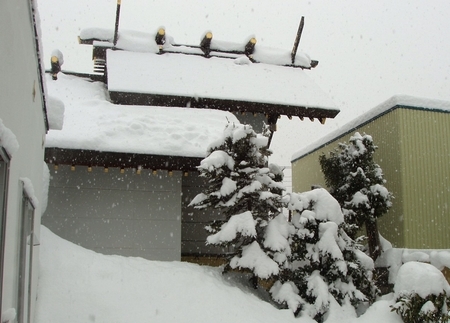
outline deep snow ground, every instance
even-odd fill
[[[301,323],[316,322],[307,317],[295,318],[289,310],[280,310],[253,294],[253,291],[242,284],[233,276],[223,276],[218,268],[201,266],[180,262],[164,262],[150,261],[139,258],[129,258],[117,256],[107,256],[85,249],[60,238],[43,226],[41,226],[40,268],[38,296],[35,321],[39,323],[120,322],[197,322],[244,322],[248,323],[255,322],[296,322]],[[393,302],[388,298],[377,302],[362,316],[356,319],[352,308],[341,308],[334,303],[326,323],[349,322],[388,322],[403,322],[395,313],[391,313],[389,306]]]

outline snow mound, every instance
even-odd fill
[[[450,287],[443,274],[435,267],[429,264],[411,261],[406,263],[400,267],[394,287],[395,296],[399,296],[402,294],[409,294],[414,292],[423,298],[426,298],[430,294],[438,295],[444,292],[450,295]]]
[[[399,315],[392,311],[390,306],[394,304],[393,300],[382,299],[376,302],[362,315],[354,322],[376,323],[380,322],[391,323],[403,323],[403,321]],[[344,322],[343,320],[339,322]]]
[[[107,256],[85,249],[58,237],[45,227],[41,225],[40,268],[35,323],[117,322],[155,323],[164,322],[195,322],[199,323],[222,322],[235,322],[258,323],[266,322],[303,323],[314,323],[315,321],[307,316],[295,319],[291,310],[280,310],[256,297],[247,290],[233,286],[229,279],[221,275],[219,268],[205,267],[187,263],[150,261],[140,258],[130,258],[118,256]],[[336,304],[332,307],[326,323],[348,322],[353,323],[361,322],[368,323],[398,323],[402,322],[398,315],[390,311],[391,300],[379,300],[360,318],[355,318],[355,314]],[[278,294],[281,299],[296,291],[292,286],[290,290],[285,286]],[[11,318],[14,313],[10,309]]]
[[[39,287],[35,323],[116,322],[180,322],[195,322],[199,323],[222,322],[298,322],[289,310],[279,310],[251,294],[231,285],[229,281],[222,276],[219,268],[215,268],[179,262],[164,262],[150,261],[139,258],[102,255],[75,245],[58,237],[42,225],[41,230],[40,266]]]

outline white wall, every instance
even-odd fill
[[[2,312],[10,308],[16,307],[18,268],[20,212],[22,193],[20,178],[25,177],[31,179],[37,199],[41,200],[42,188],[44,141],[46,129],[43,111],[43,102],[36,53],[34,31],[31,16],[30,2],[26,0],[1,0],[0,5],[0,42],[1,46],[0,55],[0,118],[5,126],[9,128],[15,135],[20,147],[11,158],[7,203],[6,237],[3,288]],[[35,216],[35,226],[39,238],[40,208],[37,204]],[[38,247],[34,248],[34,259],[38,259]],[[37,272],[34,272],[34,287],[37,282]],[[37,262],[34,262],[34,270],[38,268]]]

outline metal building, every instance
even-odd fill
[[[396,247],[418,249],[448,249],[450,245],[450,235],[448,231],[450,221],[450,102],[423,99],[406,96],[395,96],[312,145],[294,154],[292,159],[293,177],[293,191],[308,191],[312,185],[325,185],[319,162],[319,156],[327,153],[337,147],[339,142],[347,142],[355,132],[370,134],[378,148],[374,155],[375,162],[380,165],[387,181],[386,186],[394,194],[393,206],[388,213],[379,220],[380,233]]]

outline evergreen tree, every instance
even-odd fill
[[[200,175],[207,179],[208,185],[203,193],[198,194],[189,205],[199,208],[219,208],[225,219],[212,222],[206,229],[211,233],[206,240],[208,244],[233,247],[234,253],[228,257],[226,269],[231,268],[243,268],[250,269],[254,275],[254,284],[258,278],[266,279],[278,274],[281,268],[285,265],[290,249],[288,241],[289,231],[289,225],[284,217],[280,212],[282,206],[281,197],[284,188],[281,182],[283,178],[282,170],[277,165],[268,165],[268,156],[272,153],[267,148],[268,134],[257,135],[250,125],[228,124],[221,139],[211,145],[208,151],[208,155],[201,163],[199,167]]]
[[[289,259],[290,267],[282,272],[279,279],[271,289],[272,298],[282,304],[287,305],[297,316],[301,311],[321,323],[329,309],[331,301],[335,300],[341,305],[349,301],[354,307],[363,302],[373,302],[378,291],[372,280],[372,274],[374,267],[373,260],[360,250],[361,246],[349,237],[342,228],[344,218],[338,202],[324,189],[317,189],[300,194],[292,193],[287,207],[294,212],[292,223],[295,227],[295,231],[291,238],[291,247],[292,253]]]
[[[350,138],[348,146],[346,143],[339,143],[338,148],[331,152],[328,157],[322,155],[318,158],[325,177],[326,183],[331,193],[340,204],[345,218],[344,228],[350,237],[355,239],[361,227],[365,225],[368,239],[369,251],[370,255],[374,260],[379,256],[381,251],[377,222],[377,218],[387,212],[391,205],[392,194],[386,189],[382,171],[379,165],[374,162],[373,155],[377,147],[374,144],[371,136],[365,134],[362,136],[357,132]]]

